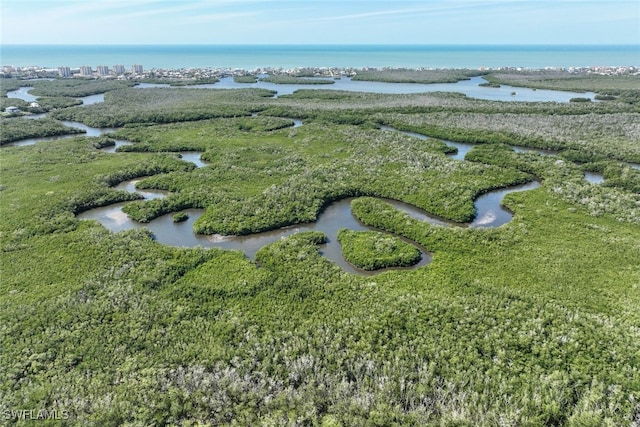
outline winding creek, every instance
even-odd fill
[[[266,232],[243,236],[200,235],[193,233],[193,223],[204,213],[204,209],[189,209],[182,211],[188,214],[188,220],[178,223],[173,222],[172,214],[163,215],[147,224],[138,223],[122,212],[123,202],[86,211],[78,215],[78,219],[99,221],[106,228],[114,232],[147,226],[159,243],[174,246],[197,247],[212,247],[242,251],[251,259],[255,259],[256,252],[262,247],[277,240],[301,231],[320,231],[328,236],[328,242],[320,247],[321,254],[349,272],[364,275],[377,274],[388,269],[369,272],[354,267],[344,259],[336,234],[341,227],[357,231],[374,229],[363,224],[352,215],[350,204],[353,198],[346,198],[330,204],[320,213],[316,222],[300,224]],[[384,199],[397,209],[418,220],[439,226],[484,227],[497,227],[510,221],[513,215],[501,206],[504,196],[512,192],[531,190],[541,185],[534,181],[527,184],[491,191],[478,197],[474,203],[477,215],[471,224],[457,224],[443,220],[411,205],[394,200]],[[334,89],[351,90],[361,87],[363,91],[372,91],[382,93],[406,93],[425,92],[424,88],[416,90],[416,84],[410,84],[412,91],[406,92],[407,88],[398,88],[398,84],[367,82],[354,82],[349,79],[347,83],[341,80],[336,81]],[[139,190],[135,187],[140,178],[119,183],[115,189],[138,193],[147,200],[165,197],[170,193],[157,190]],[[444,85],[428,85],[434,90],[452,91],[451,86],[471,88],[482,91],[495,91],[496,87],[476,89],[479,77],[467,81]],[[94,128],[78,122],[62,121],[65,125],[84,130],[86,136],[97,136],[113,132],[115,128]],[[448,155],[453,159],[462,161],[474,144],[443,141],[448,145],[456,148],[458,152]],[[198,168],[207,166],[200,158],[201,152],[180,152],[182,160],[194,163]],[[23,87],[6,95],[34,102],[37,98],[29,94],[30,87]],[[64,135],[52,137],[22,140],[8,145],[22,146],[41,141],[69,138],[76,135]],[[233,79],[223,79],[220,83],[203,87],[265,87],[259,84],[250,85],[233,83]],[[415,242],[406,240],[421,249],[422,259],[417,265],[400,269],[413,269],[429,264],[432,256]],[[542,155],[556,155],[552,151],[513,146],[515,152],[535,152]],[[81,98],[85,106],[104,101],[104,93]],[[273,85],[280,94],[291,93],[304,85]],[[397,130],[389,126],[382,126],[380,130],[398,132],[422,139],[428,138],[422,134]],[[584,178],[596,184],[604,181],[601,174],[587,172]],[[120,146],[132,143],[124,140],[116,140],[115,145],[101,150],[112,154]],[[567,95],[567,100],[577,94],[554,91],[530,91],[537,96],[545,96],[544,92]],[[395,86],[394,92],[387,92],[386,85]],[[29,117],[37,120],[46,114],[40,114]],[[294,120],[294,127],[303,125],[300,120]],[[140,84],[141,88],[160,86]],[[345,89],[345,84],[351,85],[349,89]],[[511,90],[503,86],[504,91]]]
[[[111,231],[116,232],[145,226],[152,232],[159,243],[173,246],[190,247],[212,247],[243,251],[250,259],[255,259],[255,254],[261,247],[298,232],[307,231],[321,231],[327,235],[329,241],[319,249],[323,255],[351,273],[372,275],[381,271],[367,272],[354,267],[343,258],[340,245],[337,240],[338,229],[343,228],[359,231],[375,229],[363,224],[352,215],[350,204],[353,198],[346,198],[330,204],[320,214],[316,222],[300,224],[266,232],[243,236],[200,235],[193,232],[193,223],[204,213],[204,209],[187,209],[183,211],[189,215],[188,221],[174,224],[171,213],[159,217],[147,224],[138,223],[121,211],[126,202],[89,210],[79,214],[77,218],[85,220],[96,220]],[[445,221],[411,205],[395,200],[383,199],[393,206],[418,220],[441,226],[495,227],[509,222],[513,215],[499,205],[505,195],[512,192],[530,190],[538,187],[539,183],[534,181],[527,184],[493,191],[483,195],[476,200],[475,205],[478,212],[475,220],[470,224],[457,224]],[[143,190],[135,190],[135,185],[139,178],[119,184],[116,189],[138,192],[148,200],[155,198],[165,197],[167,193],[163,191]],[[415,245],[421,250],[422,258],[418,264],[403,269],[411,269],[423,266],[430,262],[431,256],[426,250],[412,241],[403,239]]]
[[[266,232],[243,236],[200,235],[193,232],[193,223],[204,213],[204,209],[189,209],[182,211],[188,214],[188,220],[180,223],[173,223],[173,214],[167,214],[155,219],[147,224],[136,222],[121,211],[126,202],[93,209],[80,213],[77,218],[85,220],[97,220],[108,229],[115,232],[142,227],[146,227],[152,232],[159,243],[173,246],[190,247],[212,247],[242,251],[251,259],[255,259],[255,254],[261,247],[285,237],[301,231],[322,231],[328,238],[328,242],[320,247],[321,254],[349,272],[364,275],[373,275],[389,269],[368,272],[354,267],[344,259],[337,237],[338,229],[343,228],[359,231],[375,229],[363,224],[352,215],[350,204],[353,198],[346,198],[330,204],[320,213],[316,222],[300,224]],[[393,206],[418,220],[441,226],[484,227],[497,227],[510,221],[513,215],[500,205],[506,194],[517,191],[524,191],[536,188],[541,184],[535,181],[526,184],[492,191],[480,196],[475,202],[477,216],[471,224],[457,224],[443,220],[413,206],[396,200],[384,199]],[[165,197],[168,193],[160,190],[138,190],[135,185],[141,178],[121,182],[114,189],[138,193],[148,200]],[[420,249],[422,258],[415,266],[392,269],[413,269],[429,264],[431,256],[426,249],[407,239],[402,239],[411,243]],[[199,152],[182,152],[182,159],[193,163],[200,167],[204,167],[205,163],[201,161]]]
[[[444,140],[443,142],[448,146],[457,148],[457,152],[452,154],[448,154],[448,156],[456,160],[464,160],[466,155],[475,144],[466,143],[462,143]],[[558,151],[528,147],[515,146],[511,146],[514,152],[521,153],[534,153],[546,156],[554,156],[558,154]],[[593,184],[600,184],[604,182],[604,178],[602,174],[594,172],[587,172],[584,173],[584,178],[589,182]],[[399,130],[387,125],[384,125],[379,128],[383,130],[399,132],[419,139],[427,139],[428,137],[419,133]],[[631,163],[627,163],[630,167],[639,169],[639,165]]]

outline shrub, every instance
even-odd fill
[[[189,215],[185,212],[180,212],[175,214],[174,214],[172,218],[174,223],[177,223],[186,221],[189,217]]]
[[[346,229],[341,229],[338,233],[338,239],[342,246],[344,256],[346,260],[357,267],[368,271],[391,267],[404,267],[416,264],[421,258],[421,253],[419,249],[413,245],[389,234],[375,231],[354,231]]]

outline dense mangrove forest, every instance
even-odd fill
[[[640,416],[640,76],[561,75],[550,72],[500,72],[385,70],[363,72],[355,81],[436,83],[483,77],[486,91],[499,90],[501,85],[596,93],[590,102],[492,101],[452,92],[380,93],[331,89],[333,81],[301,75],[270,77],[275,84],[314,84],[287,94],[250,86],[265,76],[236,78],[245,88],[192,87],[136,87],[136,82],[62,79],[29,81],[1,79],[3,105],[22,107],[20,114],[1,117],[0,160],[0,421],[28,426],[10,411],[33,410],[57,411],[64,416],[37,425],[119,425],[492,426],[638,426]],[[332,203],[347,199],[352,216],[368,229],[351,230],[336,219],[337,237],[302,227],[318,220]],[[162,244],[147,225],[167,215],[176,232],[195,233],[212,244],[189,246]],[[526,183],[536,183],[496,201],[511,214],[501,225],[491,225],[491,211],[479,222],[478,199]],[[291,232],[261,247],[236,250],[217,248],[214,243],[284,228]],[[79,218],[94,209],[121,205],[114,221],[134,221],[136,227],[114,233],[99,221]],[[26,86],[41,108],[34,112],[8,94]],[[333,238],[353,272],[324,256]],[[440,220],[428,222],[401,209],[392,201],[403,202]],[[20,140],[61,134],[69,137],[20,145]],[[103,93],[104,102],[84,103],[79,98]],[[470,151],[456,159],[461,142]],[[137,192],[117,187],[130,181]],[[100,132],[83,134],[80,125]],[[195,151],[200,162],[188,161]]]

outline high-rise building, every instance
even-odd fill
[[[143,72],[143,66],[138,64],[134,64],[132,67],[132,73],[138,74],[142,74]]]
[[[58,72],[59,76],[64,77],[70,77],[72,74],[70,67],[66,66],[61,66],[59,67],[58,68]]]
[[[124,65],[114,65],[112,69],[113,69],[114,74],[118,75],[122,75],[125,74],[125,69]]]
[[[105,76],[109,75],[109,67],[105,65],[99,65],[97,68],[98,75]]]
[[[85,76],[89,76],[93,75],[93,71],[91,66],[81,66],[80,69],[80,75]]]

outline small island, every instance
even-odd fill
[[[245,83],[252,84],[257,82],[258,78],[254,75],[242,75],[238,76],[234,76],[232,80],[236,83]]]
[[[417,247],[399,238],[385,233],[374,231],[356,231],[345,229],[341,229],[338,233],[338,240],[342,246],[343,256],[350,263],[357,267],[367,271],[372,271],[385,268],[398,267],[406,267],[414,265],[420,261],[421,257],[421,252]]]
[[[275,75],[267,77],[261,78],[260,81],[276,84],[299,84],[318,85],[335,84],[334,80],[317,78],[303,77],[296,76],[278,75]]]
[[[175,214],[172,217],[174,223],[178,223],[186,221],[188,218],[189,220],[189,215],[185,212],[179,212]]]

